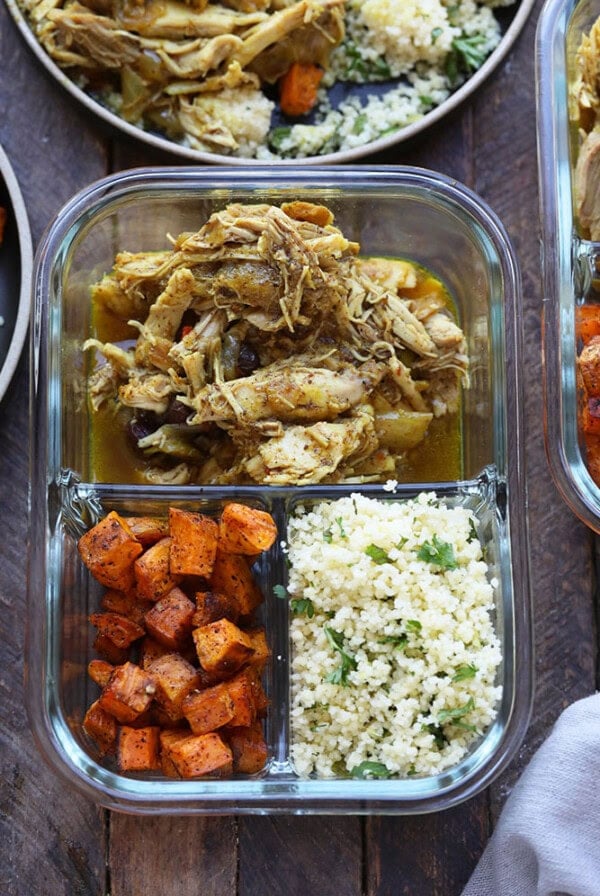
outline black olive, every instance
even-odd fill
[[[140,439],[144,438],[156,430],[156,425],[154,421],[150,421],[143,416],[138,417],[132,417],[127,425],[127,432],[129,436],[136,445]]]
[[[247,343],[242,343],[240,347],[237,363],[237,367],[239,376],[247,376],[254,372],[260,365],[260,360],[256,352]]]
[[[163,417],[164,423],[175,424],[185,424],[191,409],[176,398],[173,398],[170,403],[168,408]]]

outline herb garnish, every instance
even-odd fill
[[[348,684],[347,680],[349,673],[357,668],[357,664],[355,658],[344,649],[344,636],[327,625],[323,629],[330,645],[334,650],[340,654],[340,665],[329,675],[325,679],[327,682],[344,686]]]
[[[477,671],[477,667],[473,664],[465,664],[458,666],[452,678],[452,682],[458,682],[466,680],[474,677]]]
[[[287,591],[284,585],[278,584],[273,587],[273,592],[275,596],[279,599],[287,599]]]
[[[471,696],[465,705],[447,710],[441,710],[438,714],[438,722],[441,724],[448,723],[470,731],[477,731],[476,726],[471,725],[462,721],[462,717],[475,709],[474,699]]]
[[[400,649],[404,649],[408,642],[408,638],[407,634],[403,633],[398,635],[388,635],[378,639],[378,643],[385,644],[390,644],[394,647]]]
[[[315,610],[314,609],[314,604],[310,598],[299,598],[290,600],[290,607],[293,613],[299,615],[305,615],[309,618],[313,618]]]
[[[461,74],[469,74],[480,68],[487,55],[485,47],[485,37],[480,34],[474,34],[470,36],[463,35],[452,40],[452,48],[446,59],[445,68],[446,74],[453,86],[458,81]]]
[[[365,550],[365,552],[376,564],[380,565],[391,562],[388,553],[382,548],[374,544],[370,544]]]
[[[352,768],[350,772],[351,777],[363,779],[368,778],[390,778],[390,773],[387,767],[382,763],[376,761],[366,760]]]
[[[431,542],[424,542],[421,546],[417,554],[418,559],[419,559],[444,569],[455,569],[458,565],[454,553],[452,545],[441,540],[434,534]]]

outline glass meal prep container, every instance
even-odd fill
[[[521,433],[520,333],[521,297],[517,263],[505,231],[492,212],[469,190],[441,175],[415,168],[297,168],[274,173],[248,169],[150,169],[121,173],[91,185],[72,200],[51,224],[37,252],[35,275],[35,314],[32,332],[32,410],[31,529],[27,650],[27,696],[32,729],[43,756],[69,783],[108,808],[139,813],[419,813],[443,809],[470,797],[491,782],[513,757],[526,731],[531,704],[533,680],[525,486]],[[327,205],[344,235],[360,243],[362,255],[410,258],[439,277],[452,294],[470,357],[470,383],[460,403],[460,473],[425,482],[399,483],[392,492],[386,483],[305,485],[152,485],[110,481],[95,475],[83,344],[92,332],[90,285],[111,269],[116,252],[152,250],[165,246],[165,235],[196,231],[212,212],[234,202],[280,204],[293,199]],[[460,761],[435,775],[398,778],[300,777],[290,757],[290,623],[288,603],[276,595],[288,583],[285,545],[288,521],[299,505],[359,493],[385,501],[402,501],[427,491],[449,504],[473,509],[494,589],[493,619],[503,654],[496,685],[502,689],[496,718]],[[102,758],[82,727],[83,716],[99,690],[86,673],[95,634],[88,620],[103,591],[78,558],[77,539],[111,509],[125,516],[166,516],[170,506],[216,516],[231,499],[271,513],[278,527],[278,540],[255,562],[254,573],[265,598],[260,612],[272,656],[262,678],[270,704],[263,724],[269,755],[264,770],[252,775],[178,780],[156,773],[120,773],[112,759]]]
[[[589,472],[584,426],[581,385],[578,381],[578,355],[582,346],[581,322],[599,301],[598,272],[600,245],[579,218],[575,184],[577,160],[583,136],[579,129],[575,87],[577,75],[576,59],[583,35],[587,35],[600,13],[600,3],[594,0],[548,0],[541,13],[536,36],[536,74],[538,121],[538,154],[540,193],[541,253],[543,284],[543,335],[544,419],[546,450],[555,483],[569,507],[590,528],[600,533],[600,490]]]

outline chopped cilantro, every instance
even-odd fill
[[[416,620],[407,620],[406,625],[407,630],[416,634],[420,633],[422,629],[422,625],[420,621]]]
[[[431,39],[433,45],[441,35],[443,33],[443,29],[441,27],[437,27],[432,30],[431,35]]]
[[[478,539],[478,535],[473,519],[469,519],[469,534],[467,540],[470,543]]]
[[[283,143],[290,136],[291,128],[284,126],[274,128],[270,133],[269,140],[271,148],[276,151],[280,151]]]
[[[314,605],[311,599],[307,598],[302,598],[298,599],[291,599],[290,605],[292,612],[298,615],[305,615],[309,618],[313,618],[314,614]]]
[[[462,717],[474,710],[475,706],[473,698],[471,696],[468,701],[462,706],[447,710],[441,710],[438,714],[438,722],[441,724],[448,723],[467,730],[476,731],[475,726],[469,725],[462,721]]]
[[[379,639],[379,643],[384,644],[390,644],[394,647],[400,649],[404,649],[408,642],[408,638],[407,634],[403,633],[398,635],[388,635],[383,637]]]
[[[341,517],[337,517],[335,521],[339,528],[340,538],[345,539],[347,538],[347,534],[345,532],[343,524],[343,518]]]
[[[374,544],[370,544],[366,549],[365,552],[376,564],[380,565],[391,562],[388,553],[382,548]]]
[[[327,682],[346,686],[349,673],[357,668],[357,664],[355,658],[344,649],[344,636],[327,625],[323,628],[330,646],[340,655],[340,664],[326,679]]]
[[[452,48],[446,59],[445,68],[447,77],[452,85],[458,82],[460,74],[469,74],[480,68],[488,54],[485,48],[485,37],[480,34],[469,35],[462,35],[453,39]]]
[[[423,724],[423,729],[433,735],[434,741],[438,749],[441,750],[445,747],[448,742],[447,738],[440,725],[433,724],[435,723]]]
[[[276,597],[280,599],[287,599],[287,591],[284,585],[278,584],[273,587],[273,592]]]
[[[455,569],[458,565],[455,558],[452,545],[439,539],[434,533],[432,542],[424,542],[421,546],[417,554],[418,559],[419,559],[444,569]]]
[[[329,529],[324,530],[323,535],[323,540],[327,543],[331,543],[333,539],[333,534],[330,527]]]
[[[476,666],[472,664],[464,664],[457,667],[453,676],[452,677],[452,682],[458,682],[469,679],[473,678],[476,674],[477,670]]]
[[[350,772],[351,777],[364,779],[367,778],[390,778],[390,772],[384,764],[376,761],[365,760],[358,765],[352,768]]]

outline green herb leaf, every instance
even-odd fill
[[[269,141],[270,147],[276,151],[280,150],[282,145],[285,140],[291,134],[291,127],[282,126],[280,127],[273,128],[269,135]]]
[[[348,538],[343,525],[343,519],[342,517],[338,517],[335,521],[339,528],[339,530],[340,538],[344,539]]]
[[[302,598],[298,599],[292,599],[290,602],[290,607],[293,613],[300,615],[305,615],[309,618],[313,618],[315,610],[314,609],[314,605],[311,599],[307,598]]]
[[[377,640],[382,644],[390,644],[399,649],[404,649],[408,642],[408,638],[407,634],[403,633],[398,635],[391,635],[385,636]]]
[[[443,29],[441,27],[437,27],[432,30],[431,35],[431,39],[433,45],[441,35],[443,33]]]
[[[382,763],[374,761],[365,760],[358,765],[352,768],[350,772],[351,777],[363,779],[368,778],[379,778],[381,779],[390,777],[390,773],[386,766]]]
[[[278,584],[273,587],[273,592],[276,597],[280,599],[287,599],[287,591],[284,585]]]
[[[473,698],[471,696],[468,701],[462,706],[447,710],[441,710],[438,714],[438,722],[441,724],[448,723],[455,724],[465,715],[474,710],[475,706]]]
[[[476,666],[472,664],[464,664],[457,667],[453,676],[452,677],[452,682],[459,682],[473,678],[478,670]]]
[[[329,529],[324,530],[323,535],[323,540],[327,543],[331,543],[333,539],[333,534],[330,527]]]
[[[432,542],[424,542],[417,553],[418,560],[419,559],[444,569],[453,569],[457,568],[457,562],[455,558],[452,545],[439,539],[434,533]]]
[[[406,625],[407,630],[412,633],[419,634],[422,629],[422,625],[420,621],[416,620],[407,620]]]
[[[469,534],[467,540],[470,543],[478,539],[478,535],[473,519],[469,519]]]
[[[453,38],[451,46],[452,48],[446,59],[445,68],[446,74],[452,85],[456,83],[461,73],[468,75],[480,68],[488,54],[485,48],[485,37],[479,33],[468,36],[463,34],[459,37]]]
[[[380,565],[391,562],[388,553],[382,548],[374,544],[370,544],[366,549],[365,552],[376,564]]]
[[[448,740],[441,726],[433,723],[423,724],[423,730],[427,731],[433,735],[435,743],[439,750],[442,750],[448,742]]]
[[[344,686],[348,684],[347,680],[349,673],[357,668],[357,664],[355,658],[344,649],[344,636],[327,625],[323,629],[330,645],[340,656],[340,664],[325,680],[330,683],[337,684]]]

